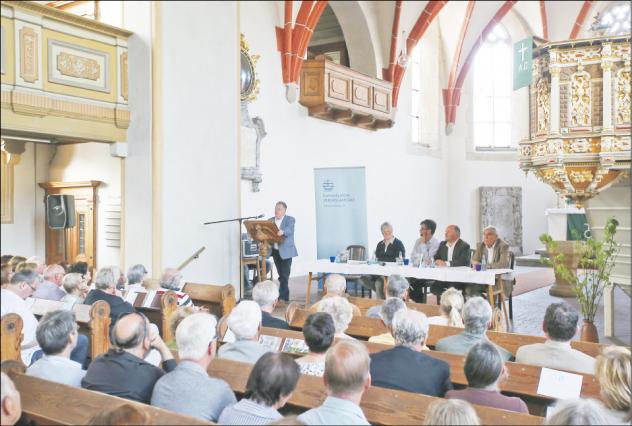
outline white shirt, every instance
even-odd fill
[[[543,343],[539,343],[522,346],[517,350],[515,358],[517,363],[529,364],[544,367],[569,371],[574,371],[592,375],[595,373],[595,359],[584,353],[571,347],[570,342],[563,342],[547,340]]]
[[[495,241],[494,243],[491,247],[485,246],[487,254],[486,255],[486,263],[490,263],[493,262],[494,252],[494,250],[496,243]]]
[[[38,323],[36,318],[25,301],[15,293],[6,289],[2,289],[0,293],[0,299],[1,311],[0,316],[12,313],[18,314],[21,318],[23,322],[23,337],[21,354],[23,363],[27,366],[30,366],[32,354],[40,349],[36,340],[36,330]]]
[[[446,262],[449,267],[452,260],[454,248],[457,242],[458,242],[458,238],[456,241],[454,241],[451,245],[448,241],[447,245],[448,249],[447,260]]]
[[[87,372],[82,369],[79,363],[64,357],[52,355],[45,355],[27,369],[27,375],[29,375],[56,382],[76,387],[81,387],[81,381]]]
[[[281,228],[281,224],[284,218],[284,216],[279,219],[275,217],[275,219],[274,220],[276,225],[280,230]],[[274,249],[278,250],[279,247],[278,243],[274,243]]]

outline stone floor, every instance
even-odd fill
[[[541,326],[545,311],[548,305],[557,301],[565,300],[577,309],[579,304],[575,298],[560,298],[549,295],[549,286],[539,288],[517,296],[513,297],[514,332],[533,335],[543,335]],[[599,334],[601,343],[611,343],[630,346],[632,342],[631,323],[631,305],[632,299],[618,287],[615,290],[615,338],[604,338],[603,300],[600,305],[595,321]],[[305,302],[307,279],[304,275],[290,278],[290,290],[291,300],[304,304]],[[311,295],[312,302],[320,299],[320,292],[317,292],[317,282],[313,280]],[[520,267],[518,273],[525,273],[536,268]],[[274,314],[282,318],[284,313],[279,310]],[[351,295],[355,295],[354,291],[350,290]]]

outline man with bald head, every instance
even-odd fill
[[[149,404],[155,383],[167,372],[174,370],[176,366],[176,362],[168,348],[157,332],[153,332],[149,326],[149,322],[144,315],[134,312],[121,317],[112,328],[110,337],[112,348],[105,354],[99,357],[91,363],[82,382],[81,387],[144,403]],[[152,348],[157,350],[161,353],[163,370],[145,361],[145,357]]]
[[[370,359],[366,347],[362,344],[353,340],[341,340],[327,351],[325,363],[325,369],[323,378],[327,393],[327,397],[321,406],[309,410],[298,417],[299,421],[309,425],[365,425],[369,424],[359,405],[363,394],[371,386]]]
[[[461,229],[456,225],[447,225],[444,235],[445,240],[441,242],[434,258],[436,266],[441,267],[449,267],[470,266],[470,247],[468,243],[460,239]],[[438,303],[444,290],[450,287],[454,287],[461,290],[465,287],[465,283],[454,283],[437,281],[431,285],[431,291],[437,298]]]
[[[42,282],[32,296],[34,298],[53,300],[61,300],[66,295],[65,291],[61,288],[63,278],[65,274],[65,270],[62,266],[55,264],[45,267],[43,275],[44,282]]]

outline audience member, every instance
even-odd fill
[[[377,260],[381,262],[395,262],[400,256],[403,260],[405,256],[405,248],[401,240],[394,237],[392,224],[385,222],[381,225],[380,229],[384,239],[378,243],[374,253]],[[375,291],[378,299],[385,299],[384,288],[384,280],[382,276],[366,275],[360,279],[361,284],[367,289]]]
[[[327,397],[321,406],[309,410],[299,416],[298,420],[309,425],[365,425],[369,424],[359,405],[365,391],[371,386],[370,359],[365,346],[357,341],[345,340],[337,343],[327,351],[324,376],[323,376]]]
[[[85,304],[90,305],[99,300],[103,300],[107,302],[110,307],[110,316],[112,323],[111,328],[115,324],[117,320],[122,314],[127,313],[134,312],[133,306],[122,298],[116,288],[120,272],[118,267],[112,266],[102,268],[97,272],[94,285],[95,289],[89,292],[84,301]]]
[[[208,365],[214,357],[217,344],[216,337],[216,330],[217,322],[214,316],[200,312],[191,315],[183,319],[176,331],[176,340],[180,362],[174,370],[166,374],[157,381],[152,393],[151,404],[166,409],[213,422],[217,421],[224,408],[237,402],[233,392],[227,383],[222,380],[210,377],[207,372]]]
[[[429,324],[433,324],[446,326],[459,327],[464,328],[463,321],[461,314],[464,304],[464,298],[462,292],[452,287],[446,289],[441,296],[440,303],[440,308],[441,316],[433,316],[428,318]]]
[[[278,411],[291,397],[300,376],[299,367],[290,355],[270,352],[263,355],[255,364],[249,376],[243,398],[239,402],[224,409],[219,419],[219,424],[240,425],[260,425],[267,424],[273,421],[279,420],[283,417]]]
[[[172,336],[174,336],[173,340],[166,342],[167,346],[172,350],[177,350],[177,344],[175,338],[177,328],[181,321],[193,313],[200,312],[200,309],[194,306],[186,306],[177,308],[175,312],[173,312],[169,318],[169,326]]]
[[[228,327],[234,335],[236,340],[234,342],[225,344],[220,347],[217,353],[219,358],[225,358],[248,363],[256,363],[260,357],[270,350],[258,342],[262,319],[260,306],[253,301],[242,300],[231,312],[227,320]]]
[[[92,278],[88,263],[82,261],[78,261],[72,265],[71,264],[70,273],[80,273],[84,279],[87,285],[89,285],[92,280]]]
[[[13,272],[16,272],[15,269],[19,263],[23,262],[27,260],[28,259],[22,256],[14,256],[10,259],[9,264],[11,265]]]
[[[36,328],[39,323],[24,300],[30,297],[36,289],[40,282],[40,278],[34,270],[24,270],[13,275],[10,283],[0,290],[0,296],[1,316],[11,313],[15,313],[21,317],[23,324],[21,350],[21,355],[22,361],[26,366],[30,365],[33,354],[40,349],[37,343],[36,336]]]
[[[0,396],[1,400],[0,404],[1,408],[0,413],[1,425],[13,425],[17,423],[21,416],[22,412],[20,395],[12,381],[6,373],[2,372],[0,374]]]
[[[71,359],[71,354],[76,347],[79,336],[74,312],[62,310],[49,312],[44,315],[37,327],[36,333],[37,341],[43,352],[44,356],[33,363],[27,370],[27,374],[44,379],[76,387],[81,387],[81,381],[86,373],[81,367],[87,356],[88,344],[84,345],[83,363]]]
[[[368,342],[390,345],[395,345],[395,340],[393,336],[392,322],[394,317],[397,312],[407,309],[406,305],[400,298],[392,297],[388,297],[380,307],[380,318],[382,322],[389,331],[383,334],[370,337]]]
[[[545,425],[565,426],[566,425],[580,426],[601,425],[608,425],[607,417],[601,404],[597,400],[584,398],[580,399],[560,400],[555,406],[549,407],[546,420]]]
[[[299,365],[301,373],[316,376],[323,376],[325,365],[326,352],[332,344],[334,340],[335,328],[333,320],[331,316],[324,312],[317,312],[308,316],[303,326],[303,333],[305,342],[309,349],[309,354],[298,358],[297,361]]]
[[[82,386],[87,389],[94,390],[140,402],[149,403],[154,386],[157,380],[162,377],[165,371],[169,372],[175,369],[176,363],[171,352],[161,338],[158,333],[150,333],[149,321],[144,315],[137,313],[124,315],[117,321],[111,331],[111,342],[113,346],[108,352],[92,361],[82,382]],[[143,360],[152,347],[161,353],[163,370]]]
[[[298,419],[298,415],[288,415],[276,421],[269,423],[268,424],[268,425],[273,426],[290,426],[305,425],[305,423],[304,423],[299,420]]]
[[[9,254],[10,255],[1,255],[0,258],[0,262],[2,265],[9,264],[9,263],[14,256]]]
[[[504,396],[499,392],[499,382],[507,378],[508,374],[502,358],[496,346],[486,341],[479,341],[470,348],[465,361],[464,370],[468,383],[468,388],[461,390],[452,390],[447,393],[446,397],[450,399],[461,399],[473,404],[487,406],[517,412],[528,413],[528,409],[525,403],[520,398]]]
[[[46,268],[46,264],[40,257],[36,256],[30,256],[26,261],[26,262],[35,264],[36,265],[35,270],[38,274],[38,275],[42,276],[43,275]]]
[[[66,294],[61,287],[63,278],[65,274],[65,271],[62,266],[55,264],[46,267],[43,274],[44,282],[42,282],[32,296],[34,298],[53,300],[61,300]]]
[[[88,425],[116,426],[149,425],[153,424],[151,417],[147,412],[137,407],[130,404],[121,404],[123,405],[118,405],[113,408],[107,408],[93,416]]]
[[[426,410],[423,424],[429,426],[458,425],[469,425],[476,426],[481,424],[479,419],[473,407],[466,401],[455,399],[438,399],[429,404]]]
[[[470,266],[470,247],[468,243],[460,239],[460,228],[456,225],[449,225],[444,232],[445,240],[441,242],[434,258],[437,266],[443,267]],[[431,285],[431,292],[440,300],[441,295],[447,288],[452,287],[462,290],[465,288],[465,283],[460,283],[436,281]]]
[[[630,349],[622,346],[609,346],[604,349],[601,355],[597,357],[596,362],[595,373],[596,377],[599,382],[601,395],[605,406],[605,414],[607,418],[607,424],[616,425],[629,425],[632,420],[632,412],[631,401],[632,397],[631,386],[632,377],[631,354]]]
[[[262,326],[289,330],[290,328],[287,322],[279,318],[274,317],[272,314],[278,302],[279,296],[279,289],[277,284],[270,280],[266,280],[255,285],[252,292],[252,298],[260,307],[262,314]]]
[[[339,297],[348,298],[346,291],[347,283],[345,277],[339,274],[329,274],[326,278],[323,287],[324,293],[321,300],[310,307],[308,311],[311,313],[315,313],[319,311],[319,305],[321,301],[327,298],[339,296]],[[361,316],[361,311],[355,304],[351,304],[353,313],[353,316]]]
[[[62,285],[66,293],[64,297],[60,300],[64,302],[75,304],[82,304],[90,290],[81,274],[77,273],[67,273],[62,280]]]
[[[498,236],[497,229],[493,226],[488,226],[483,231],[483,241],[477,244],[476,249],[471,259],[472,267],[485,261],[486,269],[501,269],[510,268],[510,249],[508,244]],[[509,297],[513,289],[513,279],[509,279],[503,280],[501,274],[496,276],[496,286],[495,290],[499,291],[502,280],[503,289],[505,296]],[[483,291],[486,292],[487,288],[479,285],[468,285],[466,288],[466,293],[468,297],[481,295]]]
[[[37,274],[38,264],[34,262],[23,261],[25,262],[20,262],[15,268],[15,272],[19,272],[25,270],[32,270],[36,272]],[[38,273],[39,276],[43,275]]]
[[[375,386],[442,397],[452,388],[449,365],[444,361],[432,357],[422,352],[428,330],[428,322],[426,317],[422,312],[411,310],[400,310],[393,318],[392,329],[396,344],[394,348],[379,352],[371,355],[371,370],[372,384]]]
[[[486,331],[491,322],[492,314],[492,310],[488,302],[480,297],[473,297],[466,302],[463,309],[464,331],[456,335],[446,337],[439,340],[435,346],[435,350],[439,351],[466,355],[469,349],[476,343],[482,340],[487,340]],[[503,359],[506,360],[512,360],[513,356],[509,351],[497,346]]]
[[[516,355],[516,362],[557,369],[580,372],[591,375],[595,373],[595,359],[580,351],[572,348],[570,343],[577,331],[578,315],[577,311],[565,302],[560,302],[549,305],[546,311],[542,327],[547,339],[544,343],[539,343],[523,346],[518,349]]]
[[[10,265],[6,264],[2,264],[1,269],[1,284],[2,288],[5,288],[10,282],[13,275],[12,269]]]
[[[353,339],[352,337],[347,335],[344,333],[347,329],[351,321],[353,316],[351,305],[345,298],[336,296],[322,300],[319,306],[319,311],[329,313],[333,319],[336,332],[335,337]]]
[[[148,273],[144,265],[140,264],[137,264],[130,267],[127,272],[127,281],[129,286],[135,286],[142,287],[142,284]]]
[[[433,262],[435,254],[438,250],[440,242],[434,235],[437,226],[434,220],[426,219],[420,223],[420,228],[419,233],[420,237],[415,243],[414,247],[410,256],[412,265],[418,268],[423,261],[423,265],[429,265]],[[426,287],[434,281],[429,280],[410,278],[409,281],[411,285],[410,294],[410,298],[416,302],[426,303]]]
[[[408,293],[410,285],[406,278],[400,275],[395,274],[390,276],[388,282],[385,289],[385,293],[387,298],[396,298],[400,299],[405,302],[408,301]],[[367,311],[366,316],[369,317],[380,318],[381,305],[371,306]]]
[[[182,283],[182,275],[178,269],[172,268],[166,268],[159,282],[161,289],[156,290],[156,296],[161,295],[169,291],[173,291],[177,295],[178,301],[178,306],[189,306],[193,305],[191,298],[185,293],[181,291]]]

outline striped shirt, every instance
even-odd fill
[[[266,425],[283,417],[276,409],[253,401],[249,399],[242,399],[241,401],[224,409],[219,418],[218,423],[224,425]]]
[[[191,299],[188,294],[185,293],[177,290],[173,290],[163,289],[162,288],[155,291],[157,296],[161,296],[168,291],[172,291],[177,295],[178,301],[178,306],[192,306],[193,304],[192,300]]]

